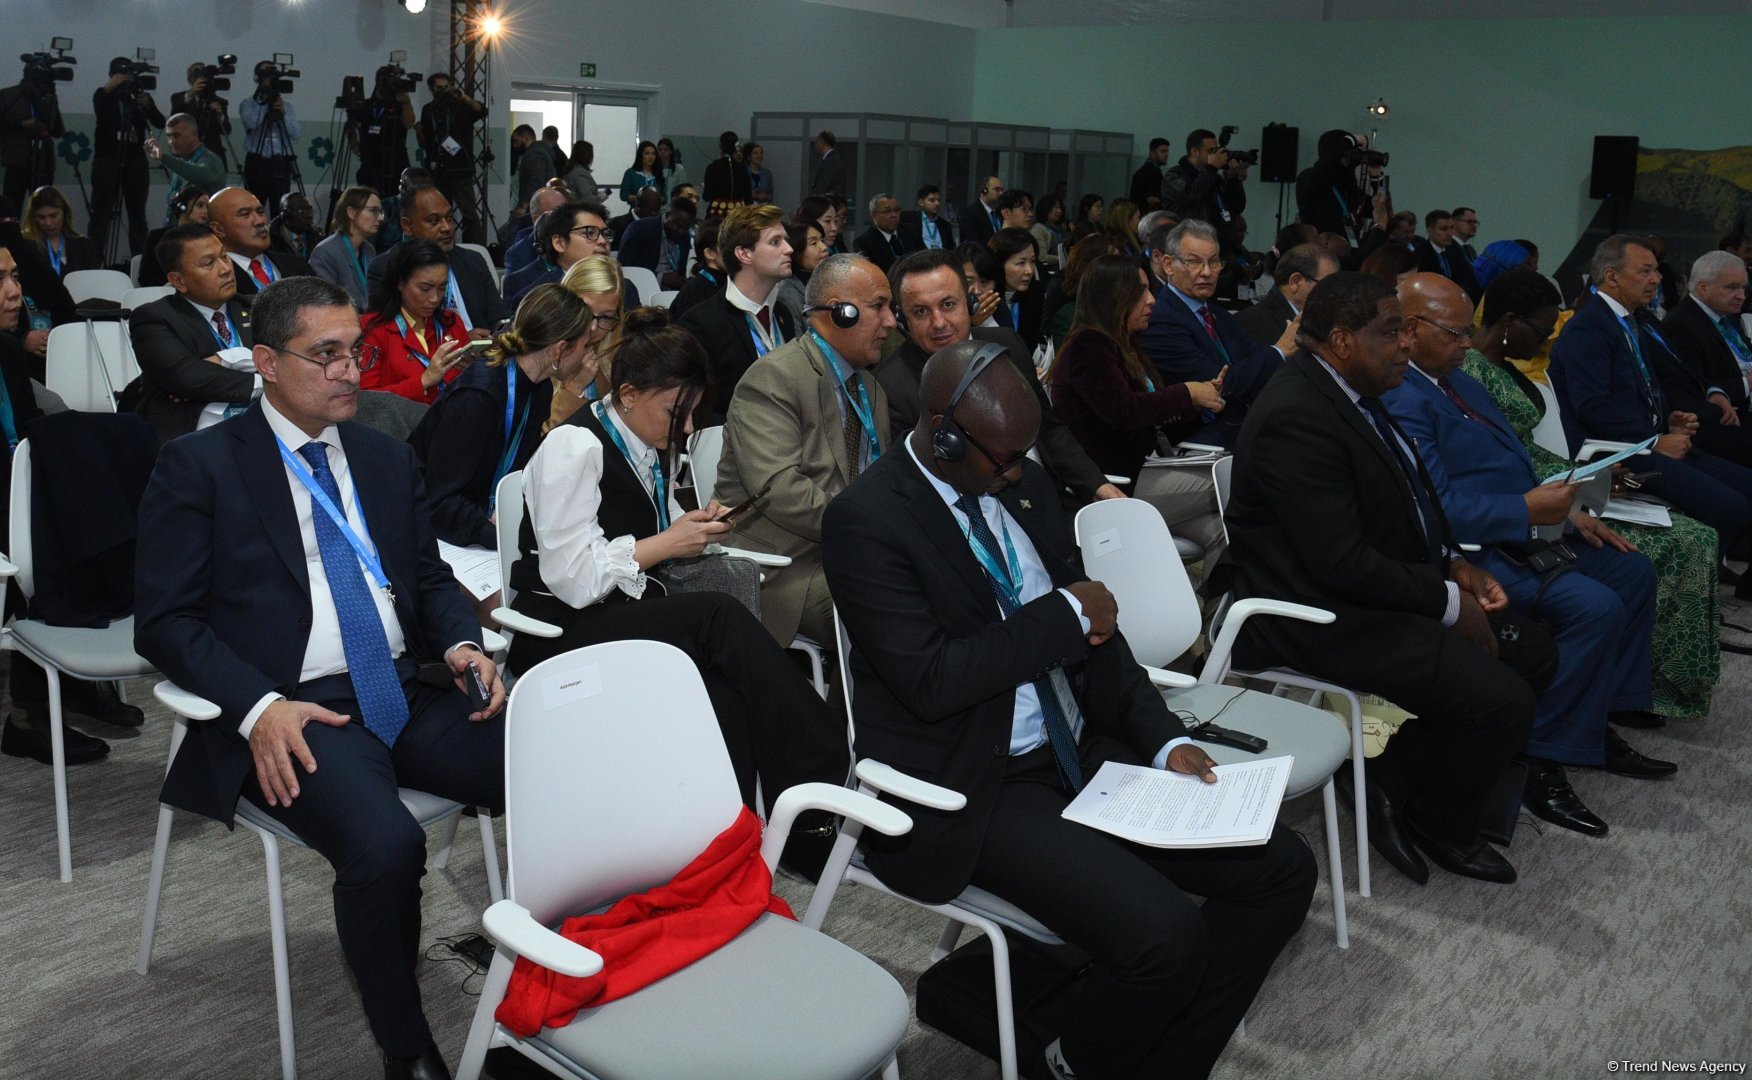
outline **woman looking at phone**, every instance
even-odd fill
[[[387,391],[427,404],[436,400],[444,384],[455,378],[467,357],[462,350],[471,338],[460,317],[443,305],[449,276],[448,256],[434,241],[410,238],[395,247],[388,257],[382,277],[371,291],[371,309],[362,316],[363,346],[377,346],[381,358],[371,371],[362,373],[361,389]]]

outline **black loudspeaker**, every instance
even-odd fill
[[[1639,139],[1634,136],[1596,136],[1594,140],[1589,197],[1595,199],[1616,199],[1628,201],[1634,199]]]
[[[1297,162],[1299,147],[1299,128],[1280,124],[1267,124],[1262,132],[1260,147],[1260,181],[1270,183],[1285,183],[1294,181],[1298,171]]]

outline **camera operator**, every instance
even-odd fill
[[[399,65],[390,64],[379,68],[376,73],[373,93],[369,98],[348,110],[350,140],[358,159],[357,184],[383,192],[392,189],[401,173],[410,164],[406,141],[407,131],[415,125],[415,115],[410,99],[411,81]]]
[[[1317,161],[1299,174],[1296,181],[1296,196],[1299,221],[1315,226],[1321,233],[1337,233],[1345,236],[1354,250],[1360,243],[1368,201],[1356,182],[1354,172],[1359,141],[1349,132],[1334,128],[1319,138]]]
[[[1246,200],[1244,182],[1250,163],[1232,155],[1214,132],[1199,128],[1188,135],[1186,143],[1186,156],[1164,173],[1161,188],[1163,208],[1184,220],[1191,218],[1205,221],[1224,232],[1244,209]]]
[[[0,90],[0,167],[5,168],[0,190],[13,206],[22,208],[28,192],[53,182],[55,168],[54,141],[64,135],[65,129],[53,83],[61,79],[60,70],[70,77],[71,69],[55,69],[56,59],[44,53],[24,55],[24,74],[20,84]]]
[[[141,81],[157,69],[121,56],[110,61],[108,80],[93,93],[96,128],[92,168],[91,238],[102,256],[107,257],[110,231],[125,206],[127,216],[128,256],[141,251],[150,226],[145,218],[145,202],[151,178],[144,146],[147,126],[163,128],[166,119]]]
[[[433,99],[422,109],[416,133],[436,185],[460,212],[464,242],[485,244],[485,233],[476,198],[474,139],[474,125],[487,111],[487,106],[465,94],[445,72],[433,72],[425,79]]]
[[[215,91],[226,87],[215,83],[229,83],[217,78],[235,71],[235,55],[221,56],[221,65],[209,65],[197,62],[190,65],[187,72],[188,89],[171,94],[170,102],[172,114],[187,114],[195,120],[201,144],[218,157],[222,167],[229,167],[225,138],[233,131],[227,101],[216,96]]]
[[[245,187],[263,203],[264,210],[271,215],[278,212],[281,200],[290,187],[295,160],[293,143],[301,134],[294,107],[283,95],[289,84],[281,79],[282,68],[272,60],[263,60],[254,67],[256,89],[253,95],[241,103],[239,111],[246,129],[246,155],[243,172]]]

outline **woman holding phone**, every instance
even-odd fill
[[[363,346],[377,346],[381,360],[369,371],[362,373],[361,389],[387,391],[426,404],[436,401],[444,385],[456,377],[468,356],[462,350],[471,338],[459,315],[443,306],[449,277],[448,255],[434,241],[410,238],[397,245],[388,256],[382,277],[371,291],[371,309],[362,316]]]

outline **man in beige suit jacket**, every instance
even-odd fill
[[[807,330],[753,364],[739,380],[728,408],[715,494],[722,504],[735,507],[763,490],[766,497],[736,525],[735,546],[792,557],[790,567],[767,571],[761,592],[762,622],[782,646],[800,633],[822,643],[832,642],[832,604],[819,563],[820,525],[825,507],[872,461],[888,450],[888,402],[872,371],[895,324],[888,281],[874,263],[859,255],[835,255],[822,262],[813,273],[806,292]]]

